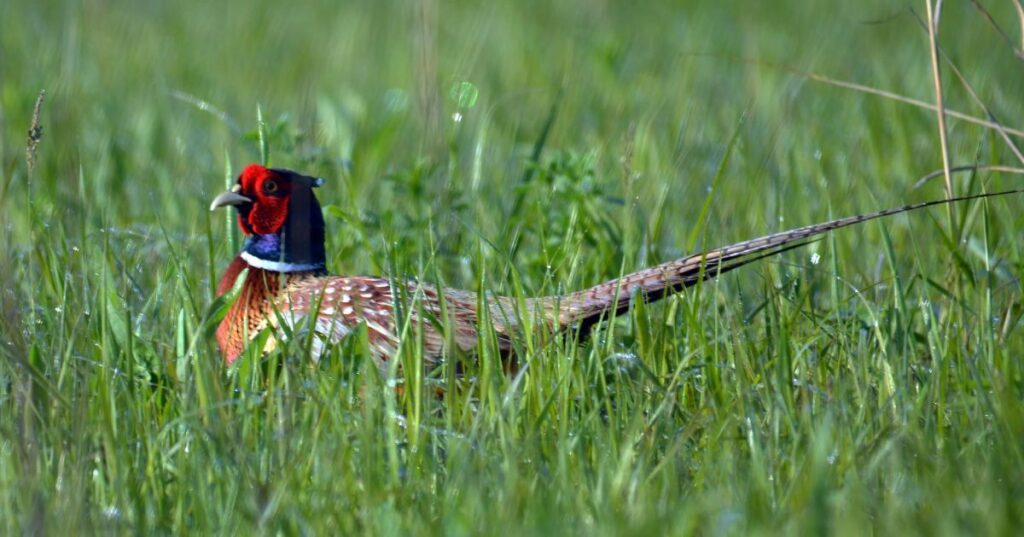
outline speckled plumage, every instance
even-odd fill
[[[532,315],[534,324],[555,331],[575,330],[583,333],[611,314],[627,311],[635,301],[653,301],[756,260],[800,246],[813,236],[873,219],[935,205],[1004,194],[986,194],[923,203],[816,224],[730,245],[645,269],[566,296],[526,299],[521,312],[514,298],[489,296],[482,302],[475,293],[454,289],[438,290],[431,286],[409,281],[392,281],[384,278],[331,276],[324,269],[323,221],[318,202],[311,190],[319,181],[289,171],[250,166],[243,171],[237,187],[215,199],[212,208],[227,205],[238,206],[240,227],[250,238],[245,251],[232,261],[218,287],[218,296],[230,290],[241,273],[248,269],[240,294],[217,330],[217,338],[228,364],[237,359],[249,341],[269,327],[273,333],[263,351],[273,349],[280,339],[295,331],[314,330],[310,354],[317,360],[328,346],[337,343],[361,325],[366,325],[370,345],[379,367],[385,369],[400,343],[395,307],[403,302],[414,305],[408,318],[413,332],[421,338],[427,367],[439,361],[446,350],[441,326],[446,326],[452,342],[461,352],[472,353],[478,342],[480,317],[477,304],[487,303],[487,316],[502,352],[512,353],[512,340],[519,335],[519,315]]]
[[[280,273],[250,267],[238,256],[218,286],[218,296],[230,290],[243,268],[248,270],[237,299],[217,329],[217,339],[228,363],[234,363],[248,342],[269,326],[275,329],[263,351],[273,350],[278,339],[296,330],[314,330],[310,355],[317,360],[328,345],[337,343],[360,325],[366,325],[371,350],[383,370],[399,344],[395,311],[396,300],[390,280],[382,278],[330,276],[314,272]],[[404,299],[417,311],[411,319],[413,328],[421,335],[428,366],[440,359],[444,349],[444,336],[436,323],[444,314],[451,321],[453,341],[463,352],[472,352],[478,341],[477,296],[472,293],[451,289],[438,293],[435,287],[414,282],[402,282]],[[508,337],[514,333],[509,321],[493,320],[501,351],[511,351]],[[495,301],[490,315],[510,319],[511,302],[502,298]],[[282,322],[289,325],[287,330],[280,330]],[[314,312],[317,320],[312,323],[309,318]]]

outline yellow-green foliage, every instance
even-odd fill
[[[903,102],[811,80],[808,71],[933,103],[934,88],[922,5],[875,1],[509,2],[99,2],[2,0],[0,15],[0,533],[287,534],[337,535],[480,534],[1012,534],[1024,524],[1024,342],[1020,325],[1022,198],[957,206],[954,222],[942,208],[850,229],[617,320],[580,348],[535,335],[518,342],[527,368],[505,377],[489,349],[455,381],[451,364],[397,396],[370,366],[359,332],[318,366],[307,363],[298,344],[263,359],[251,352],[234,371],[222,366],[209,329],[221,309],[211,293],[239,241],[229,216],[207,212],[208,202],[245,163],[262,160],[323,177],[330,268],[343,274],[386,274],[522,296],[576,289],[686,252],[837,217],[946,196],[941,177],[915,190],[916,179],[942,166],[935,113]],[[1024,64],[1013,54],[1022,33],[1012,2],[983,1],[1012,44],[1008,44],[972,2],[945,2],[939,42],[987,107],[1009,127],[1024,125]],[[951,164],[1022,166],[999,132],[950,117]],[[985,172],[953,176],[957,194],[1020,187],[1020,176]],[[982,118],[984,113],[944,63],[946,106]],[[46,89],[33,171],[26,164],[27,136],[38,91]],[[431,381],[448,384],[444,401],[434,399]],[[414,344],[402,360],[417,361]]]

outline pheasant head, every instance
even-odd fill
[[[322,211],[313,190],[322,180],[281,169],[273,169],[258,165],[249,165],[244,169],[232,189],[217,196],[211,203],[211,210],[232,205],[238,212],[238,226],[247,238],[243,249],[227,268],[218,285],[216,295],[220,296],[232,289],[239,277],[245,274],[240,293],[218,328],[217,339],[227,362],[232,363],[241,353],[247,341],[271,324],[279,307],[274,303],[283,290],[326,274],[324,241],[325,233]],[[312,303],[308,296],[301,295],[293,302]]]
[[[275,169],[253,164],[244,169],[232,189],[217,196],[211,204],[211,210],[231,205],[237,209],[239,226],[248,239],[240,256],[252,267],[275,272],[301,272],[325,270],[324,222],[320,206],[312,189],[322,184],[322,179],[305,176],[289,170]]]

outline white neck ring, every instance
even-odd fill
[[[259,258],[244,250],[240,255],[243,260],[252,267],[274,272],[304,272],[320,270],[324,270],[324,265],[320,263],[312,263],[304,264],[279,261],[273,261]]]

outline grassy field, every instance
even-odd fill
[[[213,287],[240,243],[229,214],[208,212],[209,201],[245,163],[263,161],[325,177],[329,267],[338,274],[386,274],[514,295],[550,294],[580,288],[683,254],[836,217],[947,196],[941,175],[915,188],[918,179],[944,166],[936,112],[813,79],[807,72],[935,103],[924,2],[579,2],[318,2],[43,2],[4,0],[0,16],[0,534],[49,533],[472,535],[1014,534],[1024,523],[1024,354],[1021,235],[1024,201],[1018,196],[921,212],[849,229],[615,320],[578,348],[529,333],[519,342],[526,371],[506,377],[488,349],[455,381],[446,362],[447,396],[439,402],[427,381],[414,378],[400,396],[370,367],[365,342],[356,337],[315,366],[293,348],[225,369],[213,341]],[[1024,126],[1024,65],[986,17],[969,2],[946,2],[940,29],[944,105],[981,119],[987,115],[971,93],[1008,127]],[[947,124],[950,165],[1024,165],[998,130],[951,117]],[[952,176],[957,194],[1017,188],[1020,176],[983,171]],[[1021,28],[1012,2],[982,1],[1018,48]],[[40,89],[42,138],[27,163],[27,135]],[[413,369],[419,353],[411,340],[402,359]]]

